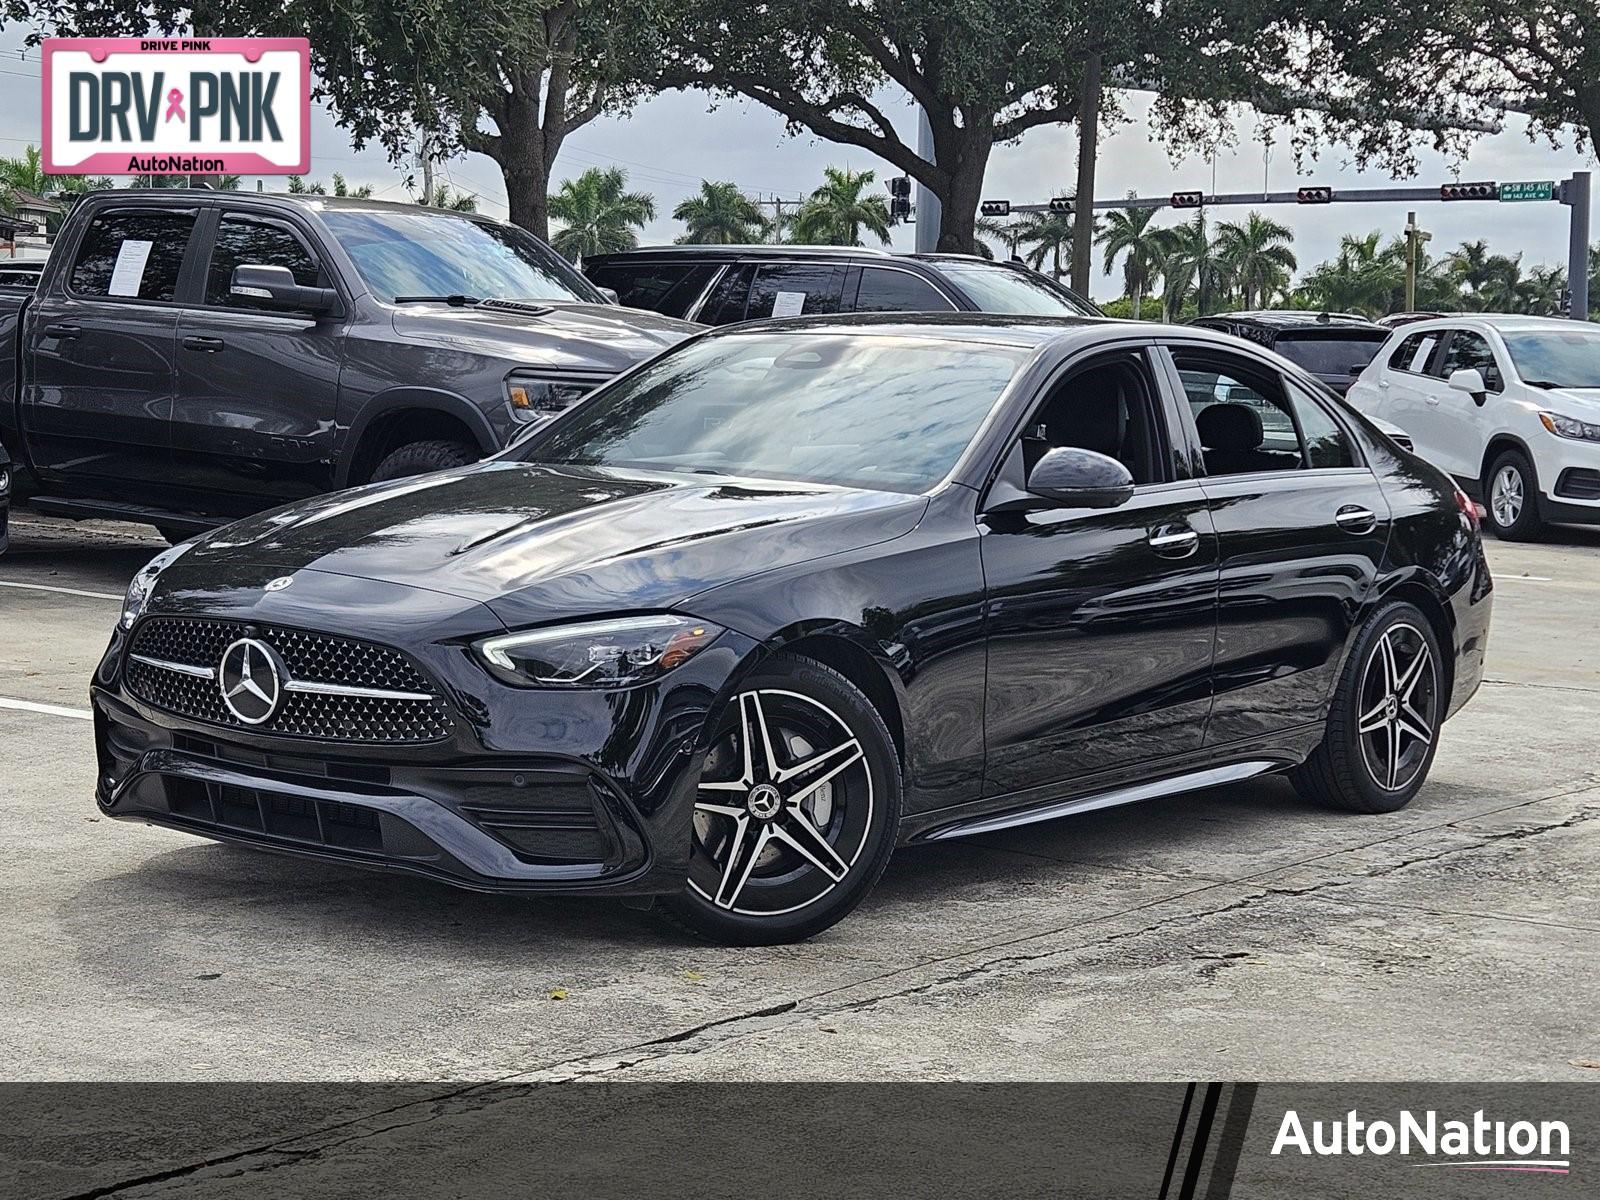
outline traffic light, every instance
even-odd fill
[[[1050,211],[1060,214],[1069,214],[1073,212],[1074,198],[1064,196],[1051,198],[1048,203]]]
[[[1011,215],[1011,205],[1009,200],[990,200],[981,202],[980,207],[981,215],[988,217],[1006,217]]]
[[[903,220],[909,218],[911,213],[911,200],[912,183],[908,175],[888,178],[886,185],[891,197],[890,204],[890,212],[891,220]]]
[[[1334,194],[1332,187],[1301,187],[1297,191],[1297,204],[1327,204],[1333,202]]]
[[[1171,195],[1170,202],[1172,207],[1182,209],[1202,207],[1204,202],[1204,193],[1197,191],[1189,191],[1185,192],[1176,192]]]
[[[1496,182],[1455,183],[1442,185],[1440,189],[1440,200],[1445,201],[1471,200],[1490,201],[1498,200],[1498,188]]]

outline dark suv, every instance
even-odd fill
[[[1088,300],[1046,276],[1016,262],[997,262],[972,256],[945,254],[906,255],[865,248],[774,245],[688,245],[642,249],[585,259],[584,271],[596,285],[615,291],[622,304],[714,326],[771,317],[862,312],[985,312],[1023,315],[1098,316],[1101,312]]]
[[[1342,397],[1388,338],[1389,330],[1359,315],[1319,312],[1276,310],[1227,313],[1196,318],[1189,324],[1232,334],[1277,352],[1315,376]]]

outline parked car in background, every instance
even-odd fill
[[[711,325],[772,317],[869,312],[985,312],[1021,315],[1100,316],[1093,303],[1045,275],[1016,262],[998,262],[971,256],[947,254],[896,254],[876,249],[780,245],[684,245],[641,249],[585,259],[584,270],[595,284],[614,290],[621,303]]]
[[[12,486],[10,458],[4,447],[0,445],[0,553],[4,553],[9,546],[9,512]]]
[[[20,289],[25,292],[36,289],[44,267],[44,260],[0,259],[0,289]]]
[[[1439,470],[1401,451],[1284,358],[1205,330],[1119,321],[954,314],[752,321],[699,337],[618,380],[485,463],[283,508],[163,553],[136,576],[92,686],[101,811],[227,841],[407,872],[482,891],[647,896],[696,933],[730,943],[792,942],[831,926],[868,895],[897,845],[958,838],[1283,771],[1311,801],[1366,814],[1402,809],[1424,784],[1445,723],[1481,682],[1493,589],[1471,505]]]
[[[1511,541],[1537,538],[1547,522],[1600,523],[1600,326],[1561,319],[1509,315],[1463,314],[1407,325],[1395,332],[1349,392],[1349,402],[1364,413],[1396,423],[1411,436],[1418,454],[1451,474],[1468,493],[1483,501],[1490,529]]]
[[[1387,338],[1387,331],[1368,319],[1355,314],[1323,313],[1284,310],[1238,312],[1194,318],[1189,324],[1232,334],[1274,350],[1317,377],[1342,396]]]
[[[573,403],[590,389],[692,334],[693,324],[615,306],[553,250],[525,231],[478,216],[364,199],[187,190],[97,192],[77,202],[58,236],[36,290],[0,287],[0,352],[14,363],[15,386],[0,404],[0,439],[15,460],[17,495],[47,514],[138,520],[176,540],[236,517],[319,492],[471,462]]]

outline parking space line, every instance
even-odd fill
[[[120,595],[52,585],[43,585],[0,580],[0,587],[4,587],[69,595],[120,602],[124,597]]]
[[[92,720],[93,715],[91,711],[35,702],[0,697],[0,709],[10,709],[82,720]]]

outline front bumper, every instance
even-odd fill
[[[1540,513],[1546,520],[1573,524],[1600,524],[1600,443],[1586,442],[1547,435],[1542,440],[1537,468],[1540,491]]]
[[[91,690],[98,758],[97,803],[105,815],[304,856],[413,873],[479,891],[659,894],[681,891],[687,872],[695,785],[703,758],[705,725],[755,644],[731,632],[658,683],[611,693],[537,691],[503,686],[475,666],[459,646],[406,646],[440,681],[454,709],[451,737],[423,745],[389,746],[282,736],[188,719],[146,704],[124,686],[122,673],[128,637],[114,636]]]

